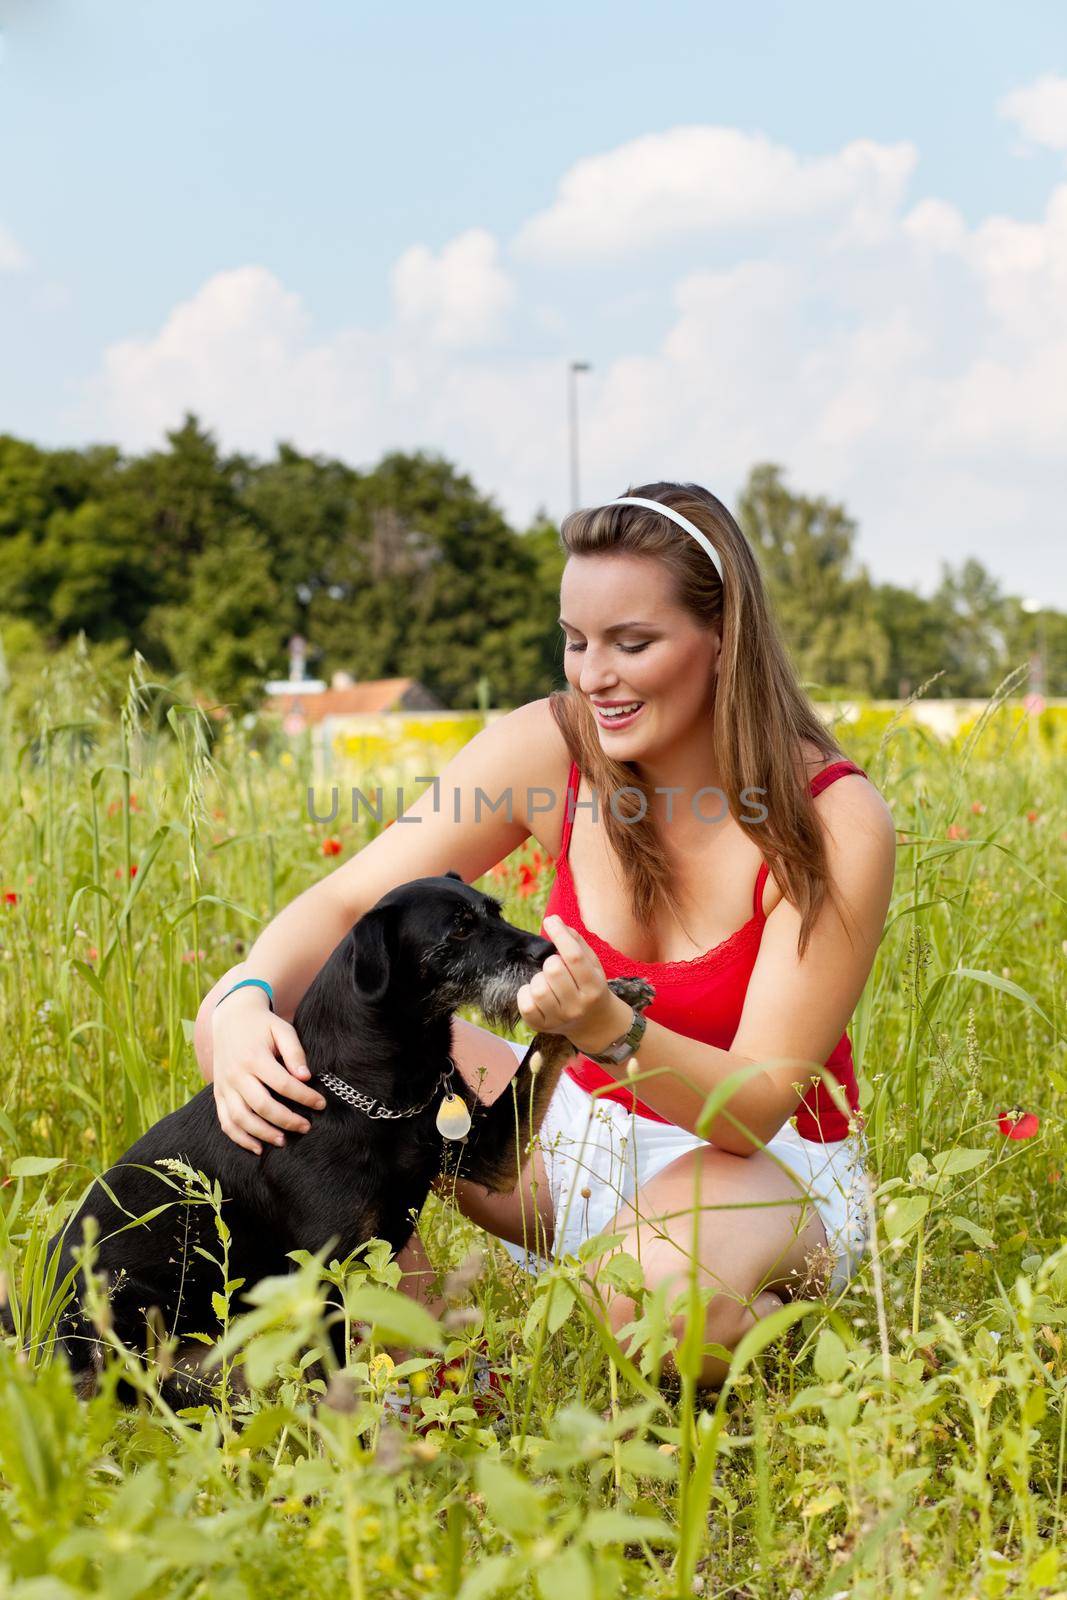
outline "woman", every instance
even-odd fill
[[[197,1053],[227,1134],[250,1150],[308,1124],[268,1095],[270,1087],[311,1108],[321,1106],[289,1020],[306,985],[353,921],[396,883],[453,869],[472,882],[532,834],[558,865],[542,931],[558,950],[517,1000],[527,1025],[564,1034],[583,1053],[561,1079],[522,1181],[505,1197],[460,1182],[455,1202],[529,1266],[609,1226],[642,1261],[647,1285],[679,1289],[688,1277],[696,1217],[696,1256],[707,1303],[707,1340],[730,1348],[799,1284],[846,1282],[864,1248],[861,1169],[865,1147],[846,1025],[866,982],[882,932],[894,878],[895,834],[891,813],[867,777],[845,759],[798,686],[770,612],[756,559],[728,509],[701,486],[663,482],[564,518],[561,605],[568,689],[511,711],[473,739],[403,817],[421,825],[392,827],[282,911],[205,999],[197,1021]],[[507,1085],[523,1048],[459,1019],[454,1030],[456,1066],[491,1099]],[[626,1077],[639,1023],[605,981],[626,972],[648,976],[657,990],[636,1055],[641,1099]],[[401,1256],[411,1293],[427,1290],[431,1272],[417,1235]],[[242,975],[270,980],[279,1016],[253,986],[214,1006]],[[695,1132],[709,1094],[739,1074],[729,1100]],[[617,1293],[609,1305],[616,1330],[634,1317],[633,1301]],[[707,1354],[701,1381],[718,1385],[726,1363]]]

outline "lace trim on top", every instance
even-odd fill
[[[762,904],[762,893],[769,870],[765,862],[759,870],[754,891],[754,914],[747,922],[710,949],[693,957],[660,963],[639,961],[618,950],[585,926],[567,858],[574,816],[567,817],[565,808],[564,830],[560,854],[555,861],[556,881],[567,916],[563,919],[581,928],[583,936],[599,956],[605,954],[624,964],[628,975],[645,976],[663,981],[686,980],[705,969],[713,967],[760,942],[766,917]],[[867,774],[854,763],[846,760],[832,764],[814,777],[810,786],[814,797],[835,777],[847,773]],[[572,763],[568,779],[568,794],[578,795],[577,763]]]
[[[556,864],[557,874],[556,881],[565,913],[564,920],[582,929],[583,936],[599,957],[607,955],[623,965],[628,975],[644,976],[670,982],[672,977],[686,981],[706,968],[712,967],[760,941],[765,916],[760,910],[740,928],[709,950],[690,958],[660,963],[639,961],[616,949],[585,926],[566,857],[561,855]]]

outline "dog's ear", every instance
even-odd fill
[[[444,874],[443,875],[444,877],[453,879],[461,883],[466,882],[459,873],[451,869]]]
[[[354,977],[356,989],[362,998],[371,1002],[381,1001],[389,985],[395,948],[395,907],[377,907],[367,912],[356,924],[353,933],[355,950],[354,965]]]

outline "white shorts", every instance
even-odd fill
[[[607,1229],[618,1209],[675,1159],[709,1142],[673,1124],[659,1123],[627,1111],[617,1100],[591,1095],[563,1072],[547,1109],[539,1135],[555,1220],[552,1254],[561,1258],[576,1251],[583,1241]],[[828,1244],[836,1259],[829,1288],[838,1292],[853,1275],[866,1249],[868,1233],[863,1174],[869,1153],[865,1133],[858,1131],[841,1140],[820,1143],[805,1139],[788,1121],[764,1148],[792,1171],[810,1195],[825,1228]],[[501,1241],[510,1255],[531,1273],[542,1271],[546,1260],[532,1248]],[[528,1046],[508,1040],[520,1061]],[[579,1193],[584,1188],[591,1190],[588,1199]]]

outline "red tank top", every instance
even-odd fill
[[[567,858],[579,781],[578,763],[571,763],[561,850],[556,862],[556,876],[543,915],[555,913],[582,934],[599,959],[608,978],[634,974],[648,978],[656,987],[656,996],[645,1015],[675,1032],[728,1051],[736,1034],[750,977],[756,963],[766,917],[761,900],[769,869],[765,862],[760,868],[754,890],[754,913],[747,923],[713,948],[692,959],[663,963],[640,962],[627,957],[584,926]],[[796,1130],[806,1139],[821,1143],[847,1137],[849,1121],[833,1102],[821,1079],[802,1095],[796,1115]],[[614,1084],[602,1095],[655,1122],[669,1122],[637,1099],[634,1091],[619,1083],[600,1066],[582,1054],[565,1069],[587,1092]],[[858,1110],[859,1099],[850,1039],[845,1031],[825,1065],[843,1087],[851,1112]],[[813,797],[846,773],[868,774],[850,761],[837,762],[818,773],[809,786]],[[549,938],[542,922],[541,936]]]

